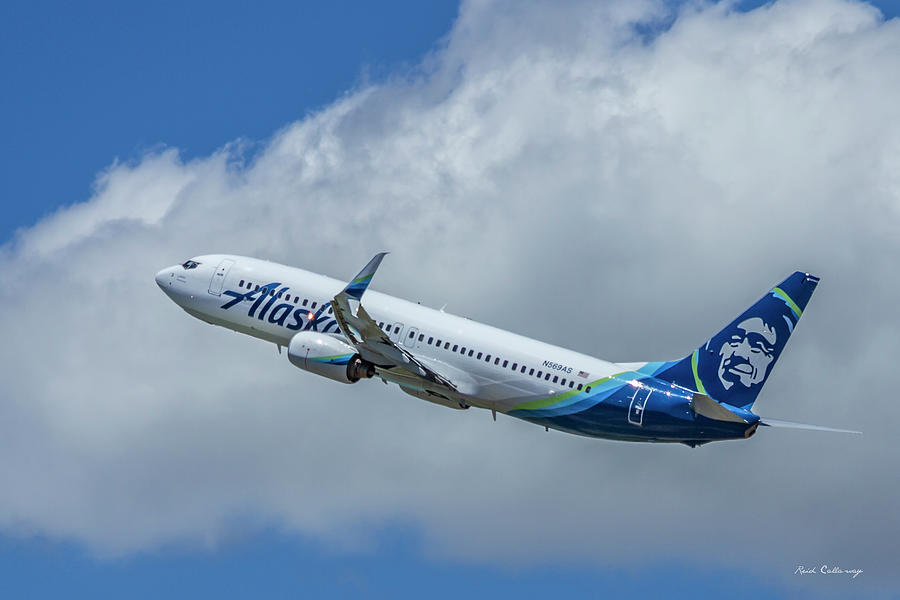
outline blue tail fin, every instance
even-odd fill
[[[707,395],[719,402],[749,410],[752,406],[812,295],[820,278],[805,273],[796,272],[771,290],[762,298],[690,355],[679,361],[663,364],[655,376]]]

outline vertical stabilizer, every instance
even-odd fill
[[[682,360],[663,365],[655,376],[707,395],[717,401],[747,410],[752,406],[790,337],[815,289],[820,278],[798,271],[779,284],[699,348]]]

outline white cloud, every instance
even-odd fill
[[[172,542],[213,545],[246,522],[272,525],[338,545],[364,544],[384,522],[410,521],[421,529],[428,553],[481,562],[530,565],[558,561],[624,567],[633,558],[750,568],[790,580],[797,564],[822,561],[865,570],[868,581],[896,581],[892,550],[898,527],[892,367],[898,352],[894,264],[900,238],[900,134],[894,101],[900,94],[899,25],[858,2],[796,0],[740,14],[723,5],[692,5],[650,42],[631,25],[665,23],[667,11],[658,3],[465,3],[453,32],[416,73],[351,93],[319,113],[286,127],[247,165],[234,145],[208,158],[183,162],[173,150],[150,154],[136,164],[114,164],[100,177],[95,195],[20,232],[0,256],[3,345],[0,354],[0,528],[77,540],[102,553],[130,552]],[[347,278],[380,248],[394,251],[377,275],[376,288],[612,360],[666,359],[684,354],[796,267],[824,277],[799,330],[755,408],[765,415],[863,429],[864,438],[763,430],[750,442],[713,444],[698,450],[584,440],[476,411],[458,413],[422,403],[377,382],[344,387],[297,371],[269,345],[191,319],[159,293],[152,276],[161,267],[204,252],[232,252],[264,257]]]

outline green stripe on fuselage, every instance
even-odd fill
[[[512,408],[511,410],[537,410],[546,408],[559,403],[572,397],[578,394],[584,393],[584,390],[578,390],[576,389],[560,394],[523,403]],[[594,387],[602,384],[623,374],[629,371],[618,373],[589,383],[584,387]]]

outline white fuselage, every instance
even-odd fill
[[[369,290],[362,301],[367,311],[394,340],[415,355],[429,358],[466,374],[474,385],[458,398],[466,404],[505,412],[533,398],[544,398],[578,389],[600,379],[628,369],[630,365],[618,365],[404,300]],[[328,306],[334,296],[344,288],[345,282],[296,268],[252,258],[229,255],[205,255],[192,259],[200,264],[194,268],[172,267],[157,273],[157,282],[170,298],[190,314],[204,321],[285,346],[298,331],[311,329],[342,335]],[[264,300],[240,300],[236,296],[270,284],[278,284]]]

